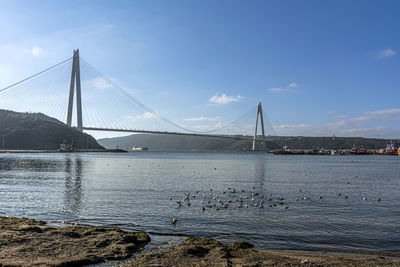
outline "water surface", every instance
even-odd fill
[[[225,241],[246,240],[261,248],[306,249],[316,248],[333,249],[358,249],[400,253],[400,233],[399,229],[400,213],[400,158],[388,156],[309,156],[275,155],[260,153],[216,153],[194,152],[179,153],[157,152],[115,154],[111,153],[31,154],[0,154],[0,215],[26,217],[51,221],[63,221],[106,226],[116,226],[129,230],[144,230],[149,232],[193,234]],[[190,207],[185,200],[180,209],[177,203],[190,191]],[[242,207],[238,208],[240,195],[244,198]],[[175,226],[171,224],[172,216],[179,220]],[[229,205],[225,209],[220,202]]]

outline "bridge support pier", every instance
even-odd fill
[[[259,116],[261,121],[262,137],[262,142],[264,151],[266,149],[265,144],[265,135],[263,117],[263,115],[261,103],[260,101],[257,105],[256,121],[255,126],[255,131],[252,146],[252,150],[255,151],[256,147],[257,134],[258,124]]]
[[[71,76],[70,84],[69,99],[68,108],[67,121],[67,125],[72,126],[72,122],[73,104],[74,98],[75,84],[76,82],[76,90],[77,112],[77,126],[78,130],[82,132],[83,131],[82,114],[81,90],[80,72],[79,55],[79,49],[73,51],[73,58]]]

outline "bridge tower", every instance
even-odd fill
[[[76,90],[77,112],[77,126],[78,130],[82,132],[83,130],[82,117],[82,113],[81,90],[80,70],[79,57],[79,49],[73,51],[73,58],[71,76],[70,84],[69,101],[68,106],[67,125],[71,126],[72,122],[72,116],[74,96],[75,86],[75,82],[76,84]]]
[[[257,105],[256,121],[255,126],[255,131],[252,146],[252,150],[254,151],[256,147],[257,134],[258,124],[259,116],[261,121],[262,137],[262,142],[264,150],[265,150],[265,133],[264,128],[263,115],[261,102],[260,101]]]

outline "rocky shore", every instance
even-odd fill
[[[113,229],[82,225],[63,227],[49,227],[45,222],[29,219],[0,217],[0,267],[7,266],[80,266],[113,260],[129,258],[144,247],[150,241],[150,237],[144,232],[127,232],[114,228]],[[244,242],[224,244],[209,238],[190,237],[185,241],[174,247],[166,248],[150,253],[140,253],[122,265],[123,267],[132,266],[400,266],[400,257],[381,254],[373,254],[359,253],[355,254],[343,253],[303,252],[295,251],[257,250],[253,249],[251,244]]]
[[[228,244],[223,244],[212,239],[195,237],[190,237],[184,242],[175,247],[165,249],[149,254],[141,254],[122,266],[124,267],[135,266],[205,266],[225,267],[232,266],[245,266],[249,267],[262,266],[372,266],[400,266],[400,259],[386,258],[380,255],[345,255],[337,256],[319,253],[291,251],[261,250],[257,250],[253,249],[251,244],[244,242],[240,242]]]
[[[0,217],[0,267],[5,266],[79,266],[130,257],[137,251],[150,241],[149,236],[143,232],[132,233],[123,231],[119,229],[109,229],[91,226],[83,226],[53,227],[47,226],[45,222],[29,219]]]

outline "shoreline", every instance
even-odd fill
[[[73,151],[69,151],[49,150],[45,149],[41,150],[24,150],[14,149],[16,150],[10,149],[0,149],[0,153],[84,153],[91,152],[110,153],[127,153],[128,151],[120,149],[76,149]]]
[[[341,250],[323,249],[309,250],[254,249],[252,245],[246,242],[221,243],[213,239],[175,234],[149,233],[151,235],[161,237],[156,241],[152,241],[146,232],[127,232],[120,229],[77,224],[69,226],[55,226],[43,221],[37,221],[32,219],[0,217],[0,266],[10,265],[15,266],[28,266],[34,264],[49,266],[63,266],[67,265],[78,266],[108,262],[107,266],[145,266],[151,265],[160,266],[239,266],[243,265],[256,266],[286,266],[291,265],[316,266],[400,266],[400,254],[355,250]]]

